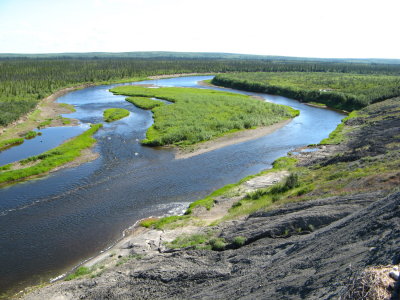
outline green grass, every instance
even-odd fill
[[[106,109],[103,113],[104,120],[107,122],[112,122],[123,118],[129,116],[130,112],[128,110],[120,108],[109,108],[111,109]]]
[[[224,238],[211,238],[208,243],[211,247],[212,250],[219,251],[224,250],[227,244]]]
[[[130,260],[134,259],[139,260],[143,258],[144,256],[145,255],[137,254],[133,254],[135,255],[124,256],[120,258],[119,259],[117,263],[116,262],[116,266],[119,266],[124,264]]]
[[[76,110],[74,106],[70,104],[64,103],[59,103],[59,105],[67,109],[71,112],[76,112]]]
[[[322,103],[314,102],[310,101],[309,103],[308,101],[308,104],[320,107],[326,107],[326,105]]]
[[[359,74],[345,73],[323,72],[250,72],[244,73],[218,74],[212,81],[213,84],[253,91],[280,95],[312,103],[324,104],[333,108],[346,110],[350,111],[362,108],[370,104],[392,98],[400,95],[400,80],[399,76],[395,76],[378,74]]]
[[[2,141],[0,141],[0,151],[4,150],[13,146],[21,144],[24,142],[24,138],[12,138],[14,139],[9,139]]]
[[[63,280],[68,281],[69,281],[83,276],[91,273],[93,271],[89,268],[85,267],[79,267],[75,272],[69,275]]]
[[[39,129],[46,127],[50,125],[53,119],[49,118],[50,119],[47,119],[39,124],[37,127]]]
[[[27,139],[32,139],[34,138],[39,134],[35,131],[30,131],[24,135],[24,138]]]
[[[127,101],[142,109],[149,110],[150,110],[156,107],[166,104],[160,101],[159,101],[144,97],[130,97],[126,98],[126,102]]]
[[[184,215],[190,215],[196,207],[201,206],[205,207],[208,211],[211,209],[215,202],[215,198],[220,196],[227,195],[232,192],[232,190],[241,184],[255,177],[266,174],[266,173],[273,172],[281,170],[294,170],[297,161],[295,158],[287,157],[281,157],[274,161],[272,169],[265,170],[257,174],[250,175],[233,184],[229,184],[221,188],[216,190],[206,197],[193,202],[189,206]]]
[[[12,164],[8,164],[6,165],[0,166],[0,171],[3,171],[10,170],[12,166]]]
[[[163,105],[152,109],[154,116],[154,124],[147,130],[146,139],[141,143],[152,146],[172,145],[183,146],[190,145],[215,138],[231,132],[263,126],[267,126],[298,115],[298,111],[285,106],[268,103],[243,95],[238,94],[205,89],[181,88],[160,88],[154,89],[138,86],[121,86],[110,90],[116,94],[140,97],[163,99],[175,103],[171,105]]]
[[[233,245],[237,247],[239,247],[243,246],[246,242],[246,238],[242,236],[236,236],[233,240]]]
[[[358,112],[356,111],[351,112],[346,118],[342,119],[341,123],[337,126],[335,130],[330,133],[328,138],[323,139],[323,140],[319,143],[323,145],[332,144],[339,144],[344,141],[346,137],[345,132],[346,134],[345,126],[346,122],[351,119],[357,117]]]
[[[170,224],[175,223],[178,221],[181,221],[186,220],[190,217],[185,215],[186,216],[170,216],[157,219],[158,218],[152,219],[148,219],[141,222],[140,225],[147,228],[152,228],[159,229],[159,230],[163,229]]]
[[[166,244],[168,247],[173,249],[180,248],[194,247],[196,249],[211,249],[211,245],[207,244],[212,237],[213,233],[210,231],[209,233],[205,234],[194,234],[190,235],[184,234],[180,236],[179,236],[171,242]]]
[[[96,124],[80,135],[70,140],[55,148],[38,155],[19,161],[21,165],[32,163],[33,165],[25,168],[10,170],[0,171],[0,184],[9,183],[19,180],[25,179],[29,177],[46,173],[55,168],[74,160],[76,158],[81,155],[81,151],[90,147],[97,141],[91,136],[95,133],[102,127],[102,124]],[[12,166],[16,164],[15,162]]]
[[[186,234],[179,236],[171,242],[166,244],[166,246],[172,249],[183,248],[188,248],[188,247],[200,250],[209,250],[220,251],[226,249],[227,243],[224,238],[214,237],[214,234],[211,230],[207,233],[201,233],[188,235]]]
[[[71,119],[69,118],[61,117],[61,121],[63,125],[67,125],[71,124]]]

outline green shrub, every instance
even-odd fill
[[[185,220],[189,218],[189,216],[185,215],[183,216],[170,216],[157,219],[158,218],[152,218],[144,220],[141,222],[140,223],[141,226],[148,228],[162,229],[166,227],[166,226],[178,221]]]
[[[91,273],[93,271],[89,268],[85,267],[79,267],[75,272],[67,276],[64,280],[67,281],[75,279]]]
[[[49,126],[51,124],[52,120],[50,117],[49,119],[47,119],[39,124],[37,127],[39,129]]]
[[[130,112],[128,110],[120,108],[109,108],[111,109],[106,109],[103,113],[104,120],[107,122],[112,122],[123,118],[129,116]]]
[[[24,138],[27,139],[32,139],[34,138],[39,134],[35,131],[30,131],[24,135]]]
[[[233,240],[233,242],[234,246],[239,247],[243,246],[246,242],[246,238],[242,236],[236,236]]]
[[[152,108],[158,107],[164,105],[164,103],[160,101],[144,97],[129,97],[125,99],[127,101],[142,109],[149,110],[154,109]]]
[[[178,237],[171,242],[167,244],[170,248],[182,248],[191,247],[196,246],[194,247],[205,248],[200,246],[202,245],[204,246],[209,239],[210,236],[206,234],[193,234],[191,235],[183,235]]]
[[[212,250],[219,251],[224,250],[227,244],[224,238],[214,238],[209,241],[209,245],[210,244]]]
[[[25,141],[24,140],[23,138],[12,138],[14,139],[3,140],[5,141],[0,141],[0,151],[4,150],[13,146],[21,144]]]

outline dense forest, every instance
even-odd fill
[[[383,74],[400,75],[400,65],[356,63],[304,61],[295,60],[249,59],[194,58],[165,57],[145,58],[92,56],[86,57],[70,56],[66,55],[59,58],[49,58],[0,56],[0,126],[4,126],[16,120],[21,116],[34,109],[39,100],[62,88],[84,83],[103,82],[111,82],[131,78],[142,78],[150,75],[198,72],[200,73],[233,72],[327,72],[371,74]]]
[[[251,91],[280,95],[308,102],[314,102],[326,104],[327,106],[350,111],[359,109],[373,103],[398,96],[400,96],[400,76],[377,74],[349,74],[330,72],[323,73],[319,72],[256,72],[254,73],[241,73],[219,74],[213,79],[212,83],[217,85]]]

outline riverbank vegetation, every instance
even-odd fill
[[[212,81],[213,84],[218,85],[245,90],[285,96],[306,102],[313,102],[322,103],[330,107],[350,111],[360,109],[370,104],[400,95],[400,77],[378,74],[354,74],[332,73],[310,72],[285,72],[265,73],[257,72],[255,73],[237,73],[217,75]]]
[[[39,155],[33,156],[15,163],[7,165],[6,169],[0,169],[0,184],[4,184],[25,179],[29,177],[44,174],[56,168],[74,160],[76,158],[80,156],[83,150],[91,147],[96,141],[92,136],[95,133],[102,127],[102,124],[96,124],[80,135],[68,141],[57,147],[43,153]]]
[[[397,186],[399,179],[400,151],[400,139],[396,132],[397,125],[395,120],[399,117],[400,97],[371,105],[353,114],[339,125],[343,138],[333,142],[342,145],[342,151],[321,163],[315,163],[304,166],[293,164],[286,168],[291,174],[284,182],[249,194],[233,206],[226,217],[228,219],[252,213],[261,209],[268,209],[273,206],[287,203],[341,195],[369,192],[379,190],[392,190]],[[390,129],[383,132],[379,130],[383,127]]]
[[[0,151],[10,148],[10,147],[18,145],[23,143],[24,142],[24,138],[12,138],[14,139],[9,139],[1,141],[0,142]]]
[[[112,122],[126,117],[129,116],[130,112],[128,110],[120,108],[109,108],[111,109],[106,109],[103,113],[104,120],[107,122]]]
[[[171,229],[201,222],[193,211],[199,207],[203,207],[208,210],[212,210],[217,201],[233,198],[238,199],[221,219],[215,221],[210,225],[215,225],[222,221],[234,219],[260,211],[269,210],[291,202],[297,202],[315,199],[380,191],[391,191],[398,187],[400,180],[399,176],[400,154],[400,139],[397,121],[400,116],[400,97],[370,105],[364,109],[351,113],[335,130],[339,133],[320,143],[325,145],[320,150],[332,144],[339,144],[339,148],[326,152],[329,154],[323,159],[318,159],[312,162],[308,159],[313,155],[307,156],[289,156],[280,158],[275,161],[272,168],[244,178],[236,183],[227,185],[215,191],[206,197],[191,203],[184,216],[171,216],[158,219],[153,219],[140,224],[145,227],[159,229]],[[284,180],[273,185],[247,192],[248,186],[244,185],[248,180],[278,172],[284,172],[288,174]],[[300,230],[313,230],[313,228],[296,228]],[[322,147],[316,145],[312,147]]]
[[[149,110],[150,110],[156,107],[164,105],[164,103],[160,101],[159,101],[144,97],[129,97],[125,99],[127,101],[142,109]]]
[[[35,131],[31,131],[27,132],[24,136],[25,139],[32,139],[36,137],[39,133]]]
[[[221,56],[207,58],[203,55],[183,56],[178,55],[165,57],[159,55],[154,57],[145,56],[131,57],[122,54],[110,55],[98,55],[89,53],[78,55],[59,54],[51,55],[28,55],[24,57],[20,55],[4,55],[0,57],[0,127],[11,123],[34,109],[40,100],[60,89],[87,83],[110,83],[143,79],[150,75],[186,73],[249,72],[334,72],[347,73],[372,74],[400,74],[400,65],[356,62],[349,63],[337,60],[327,61],[312,60],[304,58],[303,60],[278,57],[251,59],[251,56],[240,60],[238,56],[229,56],[225,58]]]
[[[230,132],[262,126],[268,126],[286,119],[292,118],[298,115],[298,111],[286,106],[264,102],[245,95],[204,89],[184,88],[159,88],[155,89],[138,86],[121,86],[111,89],[112,93],[123,95],[163,99],[175,103],[171,105],[164,105],[153,108],[154,118],[154,123],[146,133],[146,139],[141,142],[146,145],[155,146],[170,145],[185,146],[212,139]]]

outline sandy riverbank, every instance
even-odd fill
[[[288,119],[290,120],[285,120],[272,125],[271,126],[261,127],[254,129],[245,130],[226,135],[216,139],[197,144],[190,148],[182,149],[178,149],[175,154],[175,159],[184,159],[188,158],[205,153],[228,146],[256,139],[272,133],[277,130],[283,127],[292,121],[292,119]]]
[[[95,84],[83,84],[72,87],[62,89],[57,91],[39,102],[34,110],[30,113],[21,117],[21,118],[5,127],[0,127],[0,133],[1,139],[9,139],[18,137],[26,132],[36,129],[40,123],[49,119],[53,119],[49,125],[49,126],[54,127],[64,126],[62,120],[59,116],[62,114],[66,114],[72,111],[66,107],[54,101],[60,97],[72,91],[85,88]],[[78,121],[74,119],[70,119],[71,123],[67,126],[77,125]]]

